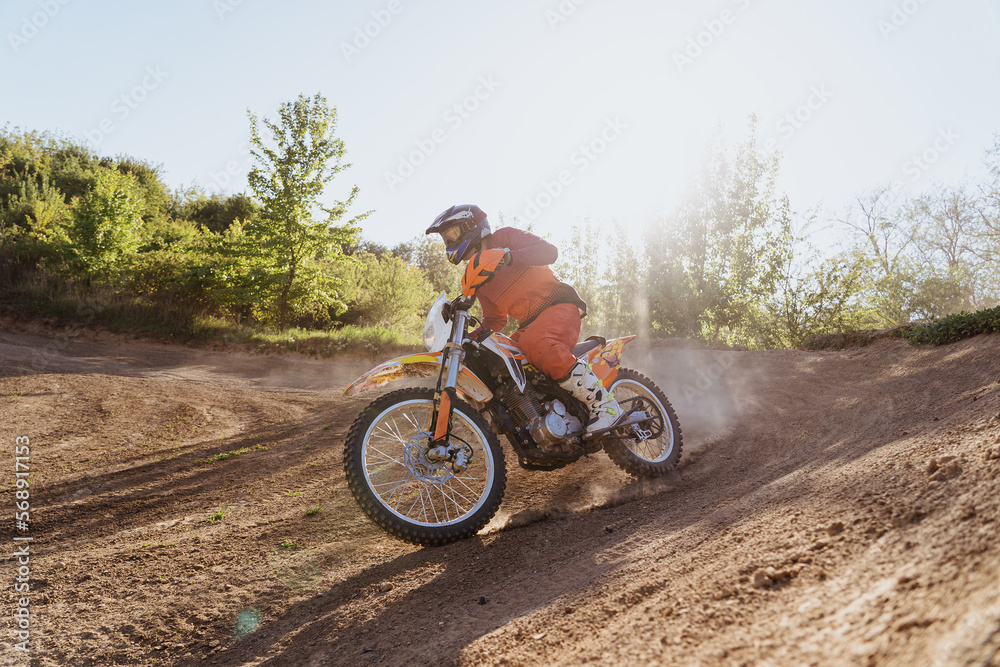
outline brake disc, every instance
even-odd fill
[[[429,484],[444,485],[454,477],[447,459],[435,462],[427,459],[427,448],[424,443],[428,440],[431,434],[427,432],[421,432],[409,439],[404,449],[404,463],[410,471],[414,478]]]

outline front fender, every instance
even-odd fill
[[[407,355],[390,360],[379,365],[364,374],[348,386],[344,391],[344,395],[353,396],[398,380],[411,377],[431,377],[440,371],[442,351]],[[488,401],[494,396],[486,385],[464,364],[460,368],[456,389],[479,403]]]

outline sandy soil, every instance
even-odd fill
[[[626,348],[626,364],[654,377],[673,400],[685,432],[685,454],[677,475],[656,484],[631,481],[601,453],[552,474],[513,469],[500,513],[477,538],[441,548],[420,549],[386,537],[360,513],[345,486],[341,445],[354,416],[373,396],[345,399],[341,389],[375,361],[261,357],[139,342],[8,330],[0,334],[0,441],[3,451],[4,542],[30,533],[31,655],[14,651],[14,559],[4,560],[2,665],[346,665],[809,664],[1000,665],[1000,336],[982,337],[943,348],[915,348],[895,339],[841,352],[725,352],[674,347]],[[31,531],[18,533],[14,525],[14,438],[30,436]]]

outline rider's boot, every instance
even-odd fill
[[[568,378],[560,382],[560,386],[568,391],[590,409],[590,418],[585,430],[584,439],[595,433],[610,428],[621,417],[621,409],[612,393],[605,388],[588,363],[582,359],[577,361],[571,370]]]

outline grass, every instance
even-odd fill
[[[804,350],[842,350],[847,348],[864,347],[884,338],[906,338],[911,325],[902,325],[891,329],[871,330],[854,330],[841,333],[815,334],[805,339],[798,349]]]
[[[5,307],[27,318],[52,320],[58,325],[99,326],[118,333],[131,333],[172,338],[180,337],[195,316],[191,309],[171,302],[166,298],[154,299],[142,296],[122,294],[106,287],[85,287],[71,281],[63,281],[39,272],[25,276],[14,285],[3,290]]]
[[[936,319],[926,324],[914,328],[908,335],[909,342],[913,344],[927,344],[942,345],[956,342],[982,334],[987,334],[1000,332],[1000,306],[969,313],[964,312]]]
[[[224,461],[256,450],[263,451],[267,451],[267,446],[259,444],[254,448],[246,447],[235,450],[231,450],[227,452],[219,453],[205,459],[196,460],[196,462],[205,462]]]
[[[409,352],[423,349],[419,327],[344,326],[327,330],[293,328],[281,331],[263,325],[243,324],[220,317],[204,314],[185,302],[179,294],[176,299],[165,293],[157,297],[120,293],[106,287],[86,287],[37,272],[23,277],[15,285],[3,287],[0,298],[7,312],[28,319],[45,321],[54,326],[72,325],[103,328],[112,332],[185,343],[220,344],[263,354],[295,352],[326,358],[342,354],[380,355]]]
[[[312,516],[318,513],[322,507],[320,503],[316,507],[312,508],[308,508],[305,512],[306,516]]]
[[[380,327],[362,327],[350,325],[327,331],[321,331],[298,328],[278,332],[240,328],[223,335],[223,342],[239,344],[259,353],[284,352],[298,352],[318,357],[329,358],[341,353],[374,355],[397,352],[407,352],[423,348],[418,335]]]
[[[208,523],[214,523],[223,521],[225,517],[229,510],[228,504],[221,506],[212,514],[205,520]]]
[[[277,545],[283,549],[291,549],[293,550],[299,548],[292,540],[286,539]]]

